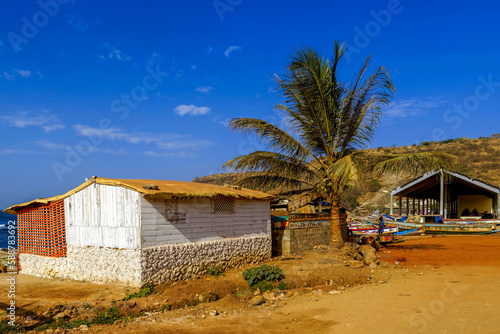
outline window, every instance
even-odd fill
[[[216,198],[212,198],[212,212],[215,213],[233,213],[234,211],[234,199],[227,198],[221,197],[214,197]]]

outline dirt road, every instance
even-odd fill
[[[298,294],[277,302],[268,302],[259,306],[244,304],[232,294],[215,302],[201,304],[196,307],[152,314],[138,319],[134,322],[109,326],[91,326],[86,333],[278,333],[365,333],[369,332],[386,333],[499,333],[496,323],[500,302],[500,235],[479,236],[424,238],[391,245],[382,249],[379,254],[384,261],[401,263],[396,268],[379,266],[367,277],[371,283],[342,289],[316,285],[303,294]],[[112,288],[90,284],[91,287],[101,287],[105,289],[89,289],[89,296],[99,299],[102,294],[103,298],[123,294],[123,287],[111,292]],[[218,315],[209,315],[212,310],[217,310]]]

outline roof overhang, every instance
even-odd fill
[[[436,177],[440,177],[442,175],[447,174],[448,177],[455,178],[465,184],[471,187],[477,188],[490,193],[495,194],[500,194],[500,188],[491,185],[479,180],[471,178],[463,174],[457,172],[445,170],[434,170],[425,174],[420,177],[413,180],[404,185],[397,188],[391,191],[391,196],[405,196],[412,192],[416,192],[432,185],[436,181]]]

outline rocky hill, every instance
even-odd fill
[[[381,147],[366,151],[374,156],[386,154],[411,153],[429,151],[439,151],[449,153],[457,156],[462,160],[454,170],[495,186],[500,187],[500,133],[489,137],[481,137],[476,139],[464,138],[459,138],[436,142],[423,142],[418,145],[394,147]],[[388,176],[381,178],[372,178],[368,175],[358,186],[346,192],[343,197],[346,202],[350,203],[352,208],[359,207],[364,207],[369,210],[375,207],[381,209],[389,206],[389,191],[413,179],[415,175]],[[245,176],[245,174],[233,173],[226,173],[194,178],[194,182],[217,184],[232,184]]]

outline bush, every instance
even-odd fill
[[[261,265],[263,266],[248,269],[243,272],[242,275],[250,286],[254,285],[260,282],[275,282],[285,277],[282,271],[279,267],[275,266]]]
[[[154,287],[150,285],[146,285],[142,287],[138,292],[134,293],[127,294],[123,299],[122,297],[122,301],[126,301],[135,298],[146,297],[153,293],[154,289]]]
[[[109,308],[104,312],[99,312],[99,313],[96,317],[92,319],[92,324],[112,324],[117,320],[119,320],[122,316],[122,315],[118,307],[114,306]]]
[[[378,192],[381,188],[381,186],[378,180],[377,179],[373,179],[368,182],[368,191],[371,192]]]
[[[207,271],[210,275],[218,277],[221,276],[226,276],[223,269],[221,265],[213,267],[207,267]]]

